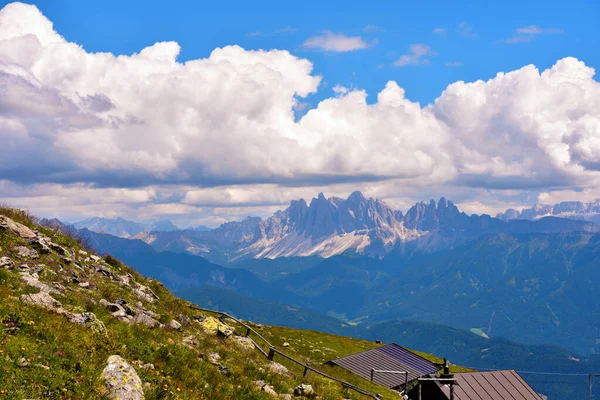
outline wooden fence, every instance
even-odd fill
[[[276,354],[290,361],[299,365],[304,368],[304,378],[311,371],[327,379],[332,380],[341,384],[343,388],[353,390],[365,396],[378,400],[383,400],[382,396],[378,394],[374,394],[366,390],[327,374],[314,368],[308,363],[304,363],[286,354],[274,346],[255,330],[242,321],[224,312],[207,309],[194,305],[190,305],[189,307],[196,310],[213,313],[218,315],[220,321],[227,325],[224,320],[226,317],[247,328],[245,336],[251,340],[257,350],[269,360],[272,361]],[[255,340],[249,335],[253,334],[268,346],[268,352],[264,350],[257,344]]]

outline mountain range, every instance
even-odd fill
[[[600,199],[594,202],[586,203],[578,201],[567,201],[558,203],[553,205],[543,204],[537,204],[530,208],[525,208],[520,211],[511,208],[502,213],[498,213],[496,217],[504,221],[519,219],[526,220],[533,220],[549,216],[571,219],[590,221],[600,223]]]
[[[342,254],[357,254],[380,258],[392,254],[398,254],[407,257],[423,253],[429,253],[458,246],[483,235],[495,233],[559,232],[582,231],[595,232],[600,228],[591,222],[549,218],[538,221],[510,220],[506,221],[486,215],[468,215],[460,211],[454,203],[442,197],[437,203],[433,201],[417,203],[405,213],[393,209],[382,200],[367,198],[360,192],[354,192],[346,199],[335,197],[326,198],[322,193],[308,203],[303,199],[292,201],[289,207],[267,218],[250,217],[238,222],[229,222],[209,231],[176,230],[160,232],[147,230],[131,237],[142,240],[157,250],[200,255],[219,263],[251,258],[307,257],[314,256],[325,258]]]
[[[162,219],[150,222],[135,222],[119,217],[112,219],[97,217],[87,219],[70,224],[77,229],[81,229],[85,228],[98,233],[105,233],[124,238],[130,238],[145,232],[168,232],[182,229],[167,219]],[[206,231],[211,229],[203,226],[197,226],[188,228],[194,231]]]

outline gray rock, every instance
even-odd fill
[[[62,306],[60,302],[56,300],[46,292],[40,292],[33,294],[27,294],[21,295],[21,299],[25,302],[31,304],[53,311],[57,309],[62,309]]]
[[[27,285],[38,288],[42,292],[59,294],[60,292],[56,289],[43,282],[39,281],[37,274],[30,275],[28,271],[23,271],[25,272],[20,272],[22,279]]]
[[[100,334],[106,334],[107,330],[103,322],[96,317],[94,313],[88,312],[83,313],[79,314],[70,313],[68,316],[69,320],[74,323],[85,326],[89,328],[93,331]]]
[[[253,342],[250,338],[242,336],[234,336],[233,338],[235,343],[242,349],[247,350],[254,350],[255,347]]]
[[[167,327],[172,330],[179,330],[181,329],[181,325],[178,321],[174,320],[172,320],[168,323]]]
[[[268,369],[272,372],[282,375],[289,375],[289,370],[284,366],[278,363],[274,362],[270,362],[267,366]]]
[[[190,348],[198,347],[199,346],[199,342],[196,336],[195,335],[191,335],[191,336],[184,337],[183,341],[182,342],[183,345]]]
[[[19,253],[17,254],[21,257],[25,257],[33,259],[35,259],[39,258],[39,255],[37,251],[24,246],[18,246],[13,249]]]
[[[18,367],[25,367],[29,365],[29,363],[26,358],[22,357],[20,357],[16,362]]]
[[[294,388],[294,396],[309,397],[314,397],[316,394],[312,386],[307,384],[300,384]]]
[[[14,264],[10,258],[5,256],[1,257],[0,258],[0,268],[11,269],[14,265]]]
[[[107,365],[104,369],[101,376],[105,380],[105,385],[109,392],[108,397],[114,400],[144,400],[144,394],[141,380],[132,366],[124,359],[117,355],[111,355],[107,361]]]
[[[47,241],[47,246],[52,250],[61,256],[70,255],[70,253],[68,250],[61,246],[57,244],[50,241]]]
[[[182,314],[180,314],[178,317],[179,320],[183,326],[188,326],[186,327],[192,326],[192,322],[188,315]]]
[[[289,400],[293,399],[291,394],[279,394],[278,397],[282,399]]]
[[[26,239],[31,239],[36,237],[36,235],[31,229],[24,225],[14,221],[6,216],[0,215],[0,229],[7,230],[11,231],[14,234]]]
[[[272,385],[266,384],[260,389],[270,395],[274,396],[278,396],[278,394],[274,389]]]
[[[207,358],[210,363],[216,365],[221,358],[219,354],[215,352],[212,352],[208,354]]]
[[[151,303],[160,298],[148,287],[144,285],[137,283],[136,282],[136,286],[133,290],[134,295],[140,299]]]
[[[141,312],[143,313],[138,313],[134,318],[133,320],[135,323],[143,325],[149,328],[154,328],[160,326],[160,323],[145,313]]]

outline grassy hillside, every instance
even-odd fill
[[[111,396],[102,372],[110,355],[120,355],[134,367],[141,380],[146,399],[265,399],[273,397],[259,389],[253,381],[261,380],[271,385],[276,392],[286,395],[302,382],[302,367],[290,364],[281,357],[274,359],[290,369],[283,374],[274,371],[269,363],[258,351],[245,348],[236,337],[220,337],[205,324],[212,318],[190,308],[188,303],[174,296],[158,281],[146,278],[109,256],[102,259],[84,248],[75,240],[34,224],[27,214],[3,207],[0,211],[0,320],[0,397],[10,399],[37,398],[68,399],[103,399]],[[375,346],[373,342],[296,329],[254,325],[269,341],[291,355],[319,368],[321,362]],[[364,398],[354,392],[343,390],[339,384],[311,373],[304,382],[310,384],[321,399]],[[363,388],[390,398],[398,395],[341,370],[322,367],[328,372]],[[2,215],[35,230],[35,238],[24,237],[8,227]],[[172,320],[182,323],[179,328]]]

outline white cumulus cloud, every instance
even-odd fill
[[[328,52],[347,52],[365,49],[376,43],[374,42],[368,42],[360,36],[347,36],[343,34],[337,34],[330,31],[325,31],[322,35],[310,37],[304,41],[303,46],[308,49],[318,50]]]
[[[550,191],[579,189],[600,180],[600,85],[594,78],[595,70],[574,58],[559,59],[551,68],[541,71],[531,64],[485,81],[451,83],[429,106],[410,101],[397,83],[390,80],[378,94],[376,102],[367,102],[367,91],[335,85],[333,97],[326,98],[297,120],[294,112],[305,97],[320,90],[321,77],[313,73],[312,63],[285,50],[247,50],[235,45],[215,49],[206,57],[179,63],[180,46],[174,42],[160,42],[129,55],[90,52],[62,37],[36,7],[14,2],[0,11],[0,182],[5,182],[0,199],[44,211],[66,207],[85,216],[91,213],[139,215],[155,212],[170,215],[195,214],[195,220],[221,221],[225,216],[206,209],[221,204],[239,207],[276,206],[298,196],[311,197],[314,190],[343,194],[359,188],[389,198],[402,198],[400,205],[432,188],[473,188]],[[370,45],[360,38],[326,33],[312,47],[332,51],[349,51]],[[399,66],[427,63],[434,52],[428,45],[416,44],[395,62]],[[462,198],[464,203],[479,206],[476,199]],[[529,36],[537,30],[526,26]]]

